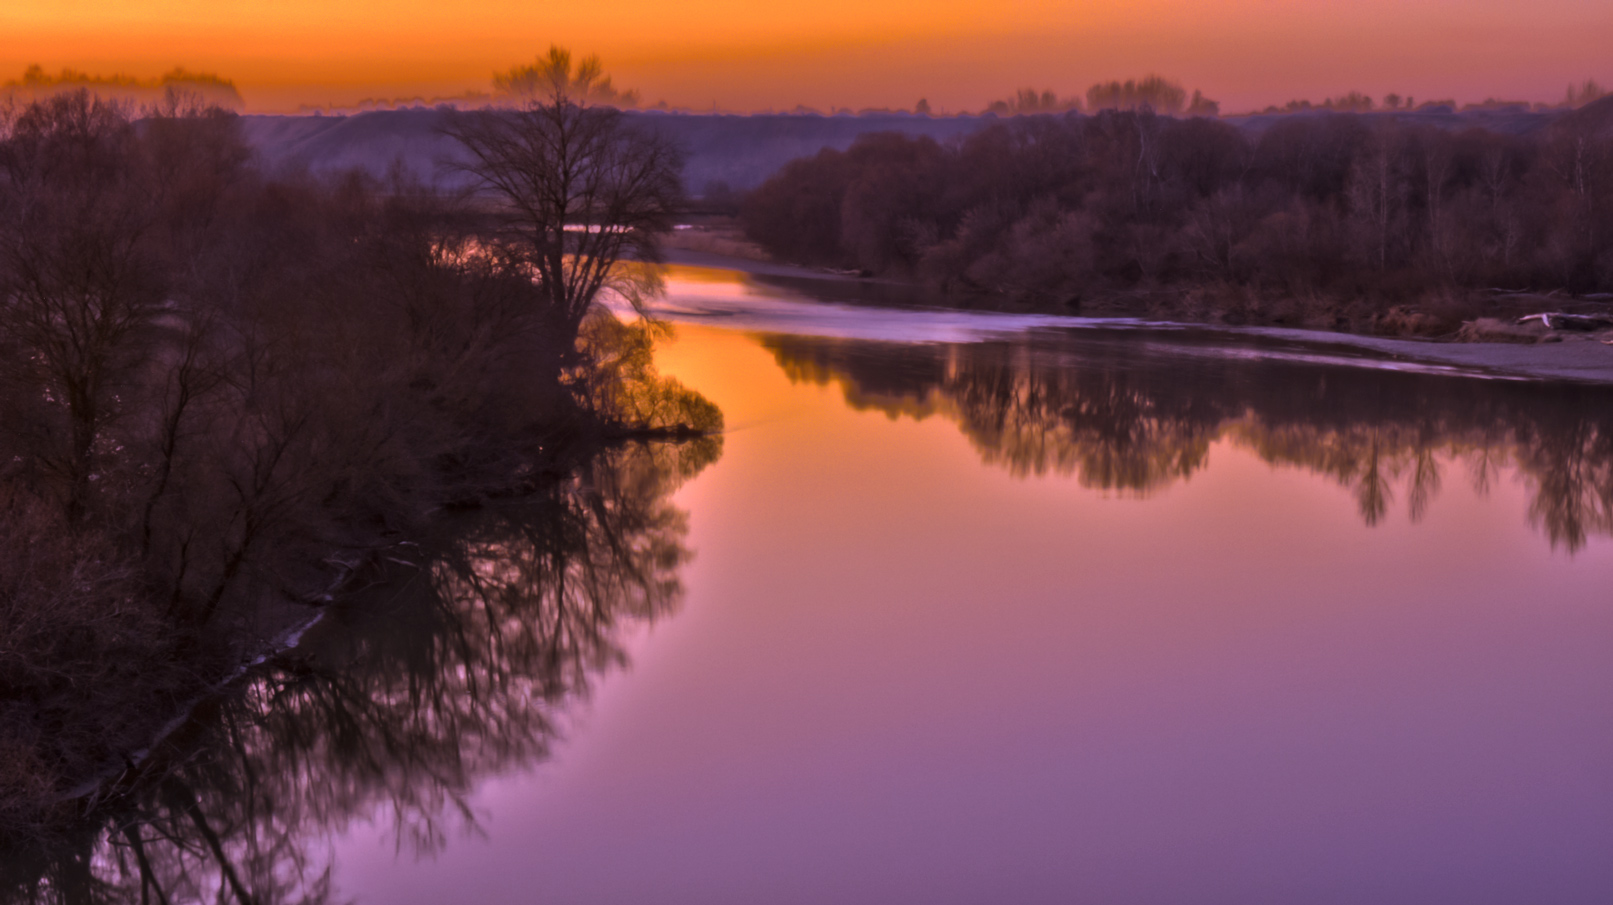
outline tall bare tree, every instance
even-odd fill
[[[15,121],[0,157],[0,312],[8,348],[3,370],[14,381],[34,386],[65,416],[61,440],[41,450],[41,462],[67,480],[69,512],[82,515],[98,442],[121,409],[120,382],[141,359],[140,340],[166,295],[153,250],[153,204],[133,128],[124,109],[80,89],[28,107]]]
[[[660,261],[659,237],[670,229],[682,197],[680,152],[669,141],[628,121],[610,102],[621,97],[591,57],[574,66],[570,53],[553,47],[548,57],[499,76],[496,81],[519,99],[515,109],[489,109],[453,114],[445,130],[467,150],[470,160],[462,167],[497,204],[499,250],[524,260],[541,290],[547,323],[562,337],[573,338],[601,289],[611,285],[629,288],[623,260]]]

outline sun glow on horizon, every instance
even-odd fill
[[[1391,91],[1423,98],[1560,100],[1569,83],[1613,78],[1604,49],[1613,38],[1613,7],[1584,0],[1540,0],[1525,13],[1503,0],[1338,3],[1331,0],[1230,0],[1212,6],[1179,0],[1085,2],[938,0],[916,15],[911,5],[884,0],[760,5],[736,0],[698,0],[674,6],[648,0],[623,0],[610,8],[473,0],[452,5],[416,0],[376,3],[288,0],[278,3],[182,0],[56,4],[3,0],[0,4],[0,80],[15,79],[27,65],[150,78],[179,66],[232,78],[252,111],[292,111],[304,104],[352,104],[361,99],[449,96],[487,90],[491,72],[535,56],[553,42],[600,55],[620,85],[637,88],[645,100],[698,109],[909,108],[922,96],[938,111],[974,110],[1023,86],[1077,94],[1096,81],[1159,72],[1216,97],[1227,112],[1359,90],[1376,97]]]

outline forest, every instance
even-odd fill
[[[1070,313],[1135,313],[1240,323],[1267,323],[1398,334],[1451,335],[1468,319],[1503,310],[1512,296],[1553,293],[1595,299],[1613,291],[1613,98],[1556,115],[1546,127],[1526,134],[1444,129],[1387,114],[1307,113],[1283,117],[1257,134],[1216,118],[1163,116],[1146,109],[1017,116],[949,142],[890,133],[865,136],[845,151],[829,150],[792,162],[744,199],[740,217],[747,236],[780,260],[919,282],[955,305]]]
[[[642,496],[653,511],[667,466],[639,465],[629,490],[577,475],[605,454],[658,440],[719,444],[720,412],[651,367],[651,325],[620,321],[591,303],[600,291],[653,289],[653,274],[625,259],[650,260],[681,190],[665,147],[622,126],[614,112],[561,101],[490,119],[469,114],[457,124],[465,141],[566,134],[576,149],[615,168],[562,167],[569,181],[550,186],[559,208],[473,203],[397,179],[321,178],[258,167],[232,114],[177,92],[144,111],[79,90],[51,96],[0,116],[0,465],[0,844],[44,844],[86,820],[99,827],[107,805],[142,789],[172,804],[151,782],[168,770],[152,752],[167,726],[257,661],[277,653],[326,608],[376,581],[377,570],[408,565],[442,588],[434,599],[454,601],[488,590],[485,577],[440,566],[421,543],[453,515],[512,500],[557,498],[553,509],[593,528],[571,531],[546,514],[533,573],[550,576],[589,561],[589,580],[526,592],[541,609],[604,580],[604,558],[633,565],[611,594],[666,599],[679,536],[675,514],[619,528],[631,510],[604,497]],[[568,222],[592,215],[626,225],[572,236]],[[470,559],[491,554],[458,535],[437,545]],[[475,176],[495,176],[498,153],[489,152]],[[631,535],[653,529],[666,538],[646,547]],[[606,207],[576,206],[580,192]],[[531,151],[516,138],[502,152]]]

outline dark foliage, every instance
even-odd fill
[[[484,238],[474,213],[402,179],[271,177],[256,169],[230,113],[171,105],[136,121],[126,109],[82,91],[52,96],[0,122],[0,545],[0,766],[0,833],[47,825],[78,808],[83,794],[127,767],[161,724],[331,599],[376,552],[424,530],[442,509],[535,490],[559,480],[613,435],[710,431],[721,417],[709,403],[652,373],[646,329],[585,311],[592,293],[556,317],[551,286],[533,278],[531,257]],[[595,289],[614,280],[614,258],[594,266]]]
[[[488,237],[501,256],[520,262],[537,287],[543,324],[556,334],[575,336],[602,289],[613,288],[637,303],[637,287],[618,264],[625,260],[660,262],[659,238],[672,227],[672,215],[683,206],[682,157],[673,142],[627,121],[613,105],[622,99],[593,56],[574,66],[569,51],[552,46],[547,58],[495,78],[521,101],[514,109],[451,113],[444,130],[461,145],[469,159],[462,167],[490,199],[500,228]]]
[[[1298,306],[1300,321],[1341,318],[1358,327],[1395,304],[1468,301],[1489,287],[1594,293],[1613,290],[1613,143],[1602,102],[1560,116],[1547,128],[1524,138],[1472,129],[1455,132],[1397,118],[1330,113],[1285,119],[1254,138],[1221,120],[1164,118],[1144,110],[1017,118],[949,143],[894,134],[863,137],[845,152],[831,150],[793,162],[747,197],[741,216],[749,236],[782,259],[914,278],[975,302],[1056,310],[1168,292],[1179,307],[1201,302],[1212,314],[1280,321]]]

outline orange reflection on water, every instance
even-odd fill
[[[452,849],[426,869],[399,869],[385,849],[347,842],[340,881],[380,902],[435,901],[448,894],[512,903],[537,884],[559,901],[1179,902],[1184,901],[1593,902],[1613,891],[1612,822],[1613,611],[1605,591],[1613,544],[1595,535],[1571,558],[1528,524],[1532,487],[1509,465],[1478,494],[1467,460],[1445,456],[1441,495],[1416,523],[1401,509],[1368,527],[1350,488],[1300,466],[1271,464],[1232,435],[1212,440],[1201,468],[1142,497],[1084,485],[1076,473],[1020,477],[983,459],[952,420],[847,407],[842,384],[793,383],[758,337],[687,325],[659,354],[660,367],[723,406],[730,428],[723,457],[678,492],[692,519],[686,605],[635,644],[633,671],[606,680],[557,763],[484,789],[491,841]]]

